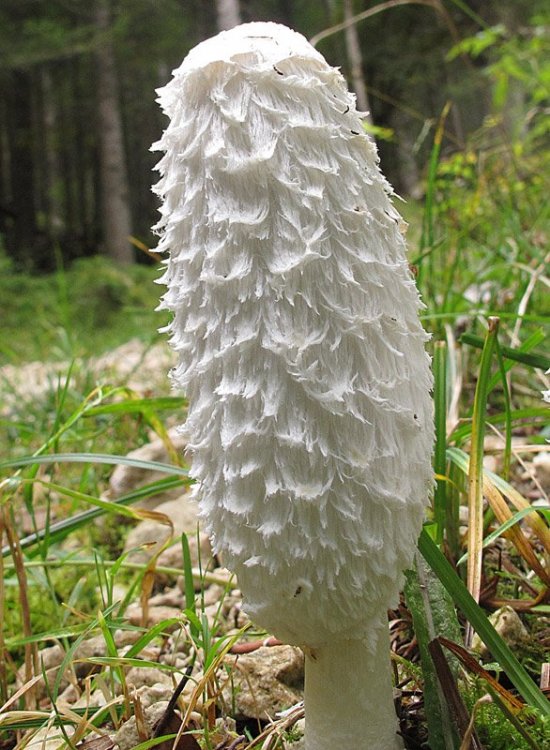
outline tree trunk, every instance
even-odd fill
[[[239,0],[216,0],[217,20],[219,31],[231,29],[241,23],[241,17]]]
[[[506,99],[502,111],[502,122],[504,131],[510,143],[525,136],[526,128],[527,103],[528,99],[525,83],[512,74],[508,78],[508,87]],[[522,9],[512,4],[508,8],[505,3],[498,5],[497,15],[500,21],[508,31],[510,38],[518,36],[520,27],[523,20]]]
[[[120,263],[130,263],[133,259],[133,252],[129,242],[131,231],[131,223],[129,203],[129,194],[118,87],[116,64],[113,44],[109,34],[111,26],[108,0],[97,0],[95,15],[95,22],[98,30],[106,40],[96,51],[98,99],[98,123],[100,146],[100,182],[103,241],[107,254]]]
[[[52,75],[52,70],[48,65],[44,65],[41,70],[42,106],[43,134],[44,153],[43,162],[45,170],[44,179],[45,206],[48,234],[50,239],[54,240],[58,239],[64,228],[64,222],[61,197],[61,173],[58,143],[58,116],[57,103],[55,99],[55,86]]]
[[[369,104],[366,85],[363,70],[361,50],[356,24],[350,24],[345,30],[346,47],[348,60],[350,68],[351,82],[351,86],[355,93],[357,98],[357,107],[359,111],[365,112],[369,112],[365,119],[370,124],[372,124],[372,120],[369,110]],[[343,0],[344,20],[347,21],[351,20],[354,14],[353,7],[353,0]]]
[[[7,88],[7,126],[9,158],[4,158],[8,163],[10,188],[8,205],[5,210],[8,217],[8,228],[6,235],[8,249],[13,257],[24,264],[33,264],[33,248],[36,232],[35,189],[34,185],[35,173],[33,158],[32,135],[31,80],[29,74],[23,71],[12,71]]]
[[[8,215],[7,205],[11,198],[10,164],[11,160],[9,135],[8,108],[9,104],[6,100],[7,96],[0,98],[0,197],[0,231],[3,231],[3,225],[4,215]]]
[[[85,255],[96,247],[95,237],[97,229],[94,223],[94,198],[96,181],[94,163],[95,150],[89,141],[86,125],[93,112],[94,104],[89,101],[89,61],[80,57],[70,61],[70,73],[71,87],[74,99],[82,116],[75,119],[73,141],[76,158],[79,167],[75,175],[75,192],[77,207],[77,220],[79,235],[78,253]]]

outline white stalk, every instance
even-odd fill
[[[377,635],[377,646],[373,653],[364,640],[336,640],[306,653],[305,689],[304,700],[306,725],[305,738],[305,750],[361,749],[370,750],[400,750],[404,746],[397,732],[398,726],[394,709],[388,627],[384,621],[377,633],[370,634],[369,639]]]

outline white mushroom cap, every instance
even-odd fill
[[[184,61],[185,71],[189,72],[192,68],[203,68],[216,63],[232,63],[243,64],[248,56],[255,65],[267,67],[287,58],[303,58],[307,60],[316,60],[325,66],[324,58],[302,35],[282,25],[270,22],[255,22],[241,25],[237,28],[226,31],[204,41],[191,50]]]
[[[404,567],[410,566],[432,484],[431,454],[433,439],[430,367],[418,314],[421,303],[407,264],[399,217],[389,198],[391,190],[378,168],[375,147],[367,137],[344,79],[302,36],[276,24],[246,24],[200,44],[190,52],[158,99],[172,120],[155,149],[166,151],[158,166],[162,178],[155,189],[163,200],[159,250],[168,251],[163,307],[172,311],[171,342],[180,357],[172,379],[189,397],[186,429],[193,455],[193,473],[203,521],[227,567],[236,572],[250,617],[285,641],[314,647],[335,638],[361,638],[397,599]]]

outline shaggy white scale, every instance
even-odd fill
[[[433,439],[430,367],[418,314],[421,303],[407,263],[400,218],[390,200],[391,189],[379,170],[376,149],[366,133],[344,80],[301,35],[274,23],[245,24],[200,44],[187,57],[158,98],[171,123],[154,149],[166,152],[157,167],[162,176],[155,189],[162,200],[159,250],[170,252],[163,281],[168,287],[161,306],[172,311],[171,342],[180,359],[171,377],[190,399],[185,430],[193,456],[192,469],[203,522],[225,564],[237,574],[250,617],[285,641],[307,647],[309,655],[306,673],[306,747],[358,747],[370,737],[368,748],[398,748],[392,706],[385,612],[397,600],[403,569],[410,566],[432,484],[431,454]],[[371,696],[351,680],[372,720],[344,735],[321,742],[339,689],[321,699],[322,685],[337,665],[370,674]],[[340,662],[328,654],[336,643]]]

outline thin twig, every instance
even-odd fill
[[[427,6],[432,8],[437,12],[441,12],[441,6],[439,0],[388,0],[372,8],[366,10],[342,22],[322,31],[310,38],[310,44],[315,47],[320,41],[364,20],[390,8],[411,4],[417,4]]]

